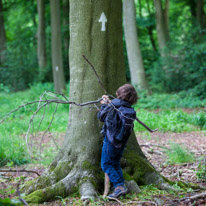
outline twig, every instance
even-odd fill
[[[131,119],[133,121],[137,120],[141,125],[145,127],[148,131],[152,133],[158,130],[158,129],[153,130],[151,129],[136,117],[135,119],[125,116],[121,111],[116,108],[112,102],[110,103],[116,111],[120,112],[122,116],[128,119]]]
[[[42,151],[42,143],[44,136],[45,135],[47,131],[49,131],[50,128],[54,119],[54,117],[58,107],[58,104],[56,104],[56,107],[54,112],[53,113],[52,118],[47,129],[45,130],[42,136],[40,143],[40,155]]]
[[[107,93],[107,92],[103,85],[103,84],[100,79],[94,67],[90,62],[85,56],[86,55],[82,55],[83,57],[91,67],[95,74],[97,78],[99,83],[103,90],[106,95]]]
[[[19,188],[19,182],[17,185],[17,191],[16,192],[19,197],[19,199],[25,206],[29,206],[27,202],[26,203],[26,199],[25,201],[21,196]]]
[[[15,169],[16,170],[12,169],[0,169],[0,172],[18,172],[16,173],[21,172],[34,173],[38,175],[38,176],[42,176],[36,171],[32,170],[21,169],[17,170]]]
[[[151,129],[145,124],[136,117],[136,121],[138,122],[143,126],[151,133],[152,133],[158,130],[158,128],[153,130]]]
[[[154,205],[157,206],[157,203],[156,203],[152,201],[131,201],[123,204],[126,204],[124,205],[136,203],[137,204],[149,203]]]

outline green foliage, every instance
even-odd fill
[[[194,122],[192,123],[198,126],[202,129],[206,129],[206,116],[205,112],[199,112],[199,113],[195,115],[193,119],[190,121]]]
[[[187,91],[194,96],[197,96],[203,99],[206,94],[206,48],[205,39],[201,38],[202,32],[199,28],[193,28],[193,30],[188,34],[184,36],[181,42],[171,42],[165,50],[167,55],[158,59],[155,63],[150,71],[151,79],[150,83],[153,90],[170,92]]]
[[[187,150],[187,149],[182,146],[178,145],[180,144],[175,143],[171,143],[171,148],[167,150],[165,150],[166,154],[168,157],[168,163],[172,164],[181,163],[193,162],[195,159],[194,155],[188,151]]]
[[[35,14],[36,6],[34,2],[26,1],[27,2],[20,1],[15,4],[14,2],[9,4],[9,2],[5,3],[8,10],[5,14],[5,23],[7,34],[7,43],[6,58],[6,62],[0,69],[0,78],[2,83],[7,86],[13,91],[20,90],[27,88],[29,83],[30,83],[37,79],[38,75],[38,69],[37,58],[36,49],[37,51],[36,42],[36,37],[37,29],[35,19]]]
[[[19,138],[15,136],[0,136],[0,143],[1,141],[0,148],[0,166],[6,165],[6,164],[10,163],[10,166],[12,166],[12,164],[19,165],[27,163],[30,161],[28,155],[25,144],[24,140]]]
[[[196,176],[201,180],[206,181],[206,165],[205,158],[201,158],[199,163],[198,166],[196,173]]]

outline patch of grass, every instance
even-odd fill
[[[1,141],[0,148],[0,166],[6,165],[7,164],[12,166],[13,164],[18,165],[24,164],[30,162],[30,159],[28,155],[24,141],[15,136],[7,136],[6,138],[2,136],[0,136],[0,143]]]
[[[193,162],[195,159],[194,155],[190,152],[183,146],[178,145],[180,144],[175,143],[171,143],[171,145],[170,149],[166,150],[165,151],[168,158],[168,163],[173,164],[184,163]]]
[[[151,95],[146,95],[146,93],[140,93],[140,98],[137,105],[138,105],[139,108],[146,109],[161,109],[188,108],[196,108],[205,107],[206,105],[206,99],[201,99],[198,97],[193,95],[192,93],[186,92],[183,91],[183,92],[172,94],[162,94],[154,93]]]
[[[158,128],[160,132],[175,132],[179,133],[182,132],[186,132],[197,131],[204,128],[200,124],[197,119],[198,119],[199,113],[193,113],[189,114],[184,112],[181,110],[163,110],[157,113],[157,112],[148,111],[143,109],[140,109],[136,111],[137,113],[137,117],[152,129]],[[137,131],[145,131],[145,128],[136,121],[135,122],[134,130]],[[201,119],[201,124],[203,124],[202,121]]]
[[[206,162],[205,158],[202,157],[200,160],[200,163],[199,161],[198,167],[196,172],[196,176],[201,180],[206,181],[206,164],[205,160]]]

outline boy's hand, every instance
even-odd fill
[[[102,104],[109,104],[111,101],[107,95],[103,95],[102,98],[103,99],[99,102]]]

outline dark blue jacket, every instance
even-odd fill
[[[130,135],[132,130],[126,133],[126,134],[122,141],[118,141],[115,137],[118,129],[119,132],[119,126],[121,125],[121,121],[119,118],[119,116],[123,114],[125,116],[131,119],[132,120],[130,124],[132,125],[132,129],[133,127],[133,121],[134,121],[136,117],[136,113],[129,102],[116,98],[115,98],[108,104],[102,104],[101,109],[98,113],[98,115],[97,116],[100,121],[104,122],[101,132],[105,137],[105,134],[107,138],[115,147],[119,148],[125,145]],[[110,125],[112,126],[108,129],[106,125]],[[117,114],[117,110],[120,111],[118,115]]]

